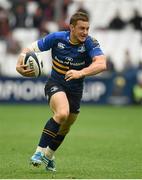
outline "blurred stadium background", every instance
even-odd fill
[[[123,178],[130,179],[141,178],[142,166],[141,167],[142,158],[141,154],[142,144],[141,130],[142,124],[141,118],[142,114],[141,108],[142,100],[142,0],[0,0],[0,138],[0,178],[61,178],[65,179],[76,178],[99,178],[103,179],[108,178]],[[80,115],[76,124],[62,146],[57,153],[57,166],[58,171],[56,175],[45,173],[43,169],[34,170],[28,166],[29,159],[34,150],[41,131],[47,118],[51,114],[48,107],[43,105],[47,103],[44,96],[44,86],[45,82],[50,75],[51,67],[51,61],[50,52],[41,53],[44,65],[44,72],[42,77],[38,78],[26,78],[22,77],[16,72],[15,67],[20,50],[39,38],[51,32],[62,30],[68,30],[68,22],[71,15],[77,11],[82,11],[88,13],[90,20],[90,34],[99,41],[104,52],[107,57],[108,71],[86,79],[84,93],[82,101],[82,106]]]
[[[83,11],[89,14],[90,20],[90,34],[99,41],[108,61],[108,72],[102,74],[87,80],[86,79],[83,102],[90,103],[103,104],[107,103],[112,104],[129,104],[134,103],[141,104],[142,98],[141,86],[142,82],[142,10],[142,0],[61,0],[39,0],[20,0],[22,1],[14,0],[6,0],[4,1],[0,0],[0,78],[0,102],[21,101],[22,97],[15,97],[14,91],[18,93],[22,89],[26,97],[22,101],[29,101],[38,102],[43,100],[42,94],[41,90],[43,86],[41,78],[41,84],[38,79],[38,85],[33,78],[31,83],[23,80],[17,84],[17,79],[22,77],[16,72],[15,67],[19,52],[22,48],[27,46],[34,41],[48,33],[60,30],[68,30],[68,22],[71,15],[77,11]],[[51,65],[51,61],[50,52],[46,52],[41,54],[44,64],[44,77],[50,75]],[[36,99],[30,95],[35,93],[40,95]],[[2,90],[7,89],[7,92]],[[36,92],[35,88],[39,90]]]

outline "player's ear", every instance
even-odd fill
[[[69,27],[71,31],[74,30],[74,25],[70,24]]]

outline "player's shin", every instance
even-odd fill
[[[58,134],[53,140],[49,146],[52,150],[56,151],[63,141],[65,137],[65,135],[60,135]]]
[[[51,143],[52,139],[54,139],[56,137],[58,130],[59,132],[60,124],[58,124],[52,117],[46,124],[44,128],[40,139],[39,146],[43,148],[45,148]]]

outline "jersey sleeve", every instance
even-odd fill
[[[91,58],[96,57],[94,56],[104,55],[103,51],[101,50],[100,45],[97,40],[92,38],[93,37],[88,36],[90,37],[87,39],[86,45],[89,55]]]
[[[55,34],[53,33],[50,34],[42,38],[37,41],[38,47],[40,51],[46,51],[53,47],[53,45],[55,38]]]

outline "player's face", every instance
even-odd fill
[[[87,36],[88,36],[89,26],[89,22],[79,20],[75,26],[71,25],[71,40],[73,40],[75,42],[80,42],[78,43],[82,42],[81,43],[85,41]]]

